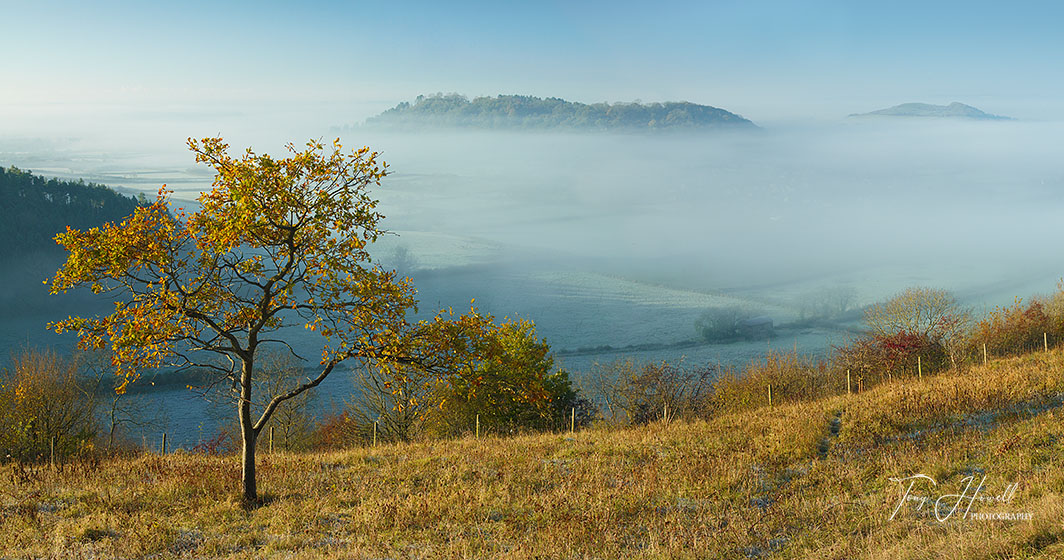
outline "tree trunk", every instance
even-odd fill
[[[242,439],[242,475],[243,499],[245,503],[250,504],[257,502],[257,492],[255,466],[255,454],[256,442],[258,434],[253,425],[251,415],[252,363],[250,359],[245,359],[243,363],[241,383],[241,393],[238,408]]]
[[[117,422],[116,415],[116,410],[119,397],[117,394],[113,399],[109,414],[110,426],[109,430],[108,447],[109,452],[113,451],[114,436],[116,429]]]
[[[243,498],[246,503],[253,503],[257,501],[257,494],[255,464],[255,450],[257,435],[253,430],[242,431],[243,433],[242,462],[242,472]]]

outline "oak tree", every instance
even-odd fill
[[[247,150],[239,157],[232,157],[221,137],[187,141],[198,162],[209,165],[216,173],[212,188],[199,197],[197,211],[173,210],[165,184],[153,204],[141,206],[122,222],[85,230],[69,229],[55,238],[68,252],[67,260],[51,281],[51,291],[56,294],[81,285],[112,296],[116,303],[110,315],[87,318],[70,317],[50,325],[58,332],[75,331],[83,348],[108,348],[116,371],[125,378],[119,390],[136,379],[140,369],[170,365],[207,367],[220,383],[233,387],[242,438],[242,485],[244,500],[256,502],[255,453],[257,438],[279,405],[320,384],[340,363],[351,360],[396,377],[414,367],[442,376],[461,371],[492,322],[474,311],[459,317],[442,313],[427,321],[414,321],[415,291],[409,281],[372,263],[368,247],[386,232],[381,227],[382,216],[369,192],[389,173],[378,153],[366,148],[345,152],[337,139],[330,148],[314,140],[300,150],[290,144],[288,157],[277,158]],[[276,395],[254,395],[260,369],[255,361],[267,347],[282,346],[295,353],[291,342],[293,326],[321,335],[319,366]]]

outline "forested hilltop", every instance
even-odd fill
[[[367,126],[402,128],[447,127],[495,129],[565,129],[590,130],[729,129],[757,129],[751,121],[724,109],[686,102],[649,103],[602,103],[588,104],[567,101],[559,98],[542,98],[518,95],[499,95],[495,97],[478,97],[470,101],[467,97],[457,94],[438,94],[430,96],[418,96],[414,103],[404,102],[366,121]]]
[[[80,229],[97,226],[104,222],[118,220],[132,214],[138,203],[134,197],[123,195],[108,187],[90,183],[47,179],[13,167],[6,169],[0,167],[0,238],[5,240],[0,246],[0,256],[7,257],[45,251],[57,253],[61,251],[52,238],[68,226]]]

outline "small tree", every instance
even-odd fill
[[[837,285],[839,286],[823,287],[805,294],[798,303],[799,321],[814,323],[840,318],[853,308],[857,294],[856,289],[851,286]]]
[[[584,377],[591,397],[600,403],[605,420],[616,423],[644,424],[664,417],[666,411],[669,418],[694,417],[703,414],[712,390],[713,381],[720,375],[720,366],[689,366],[683,363],[671,364],[667,362],[638,363],[629,358],[604,364],[595,363]]]
[[[703,311],[695,322],[696,332],[705,340],[709,342],[723,342],[736,340],[742,338],[740,323],[744,320],[750,318],[753,314],[739,306],[728,306],[712,308]]]
[[[840,369],[849,369],[860,375],[868,382],[908,372],[924,371],[931,372],[944,368],[951,363],[955,364],[963,349],[963,340],[969,320],[969,313],[958,306],[953,295],[945,290],[920,287],[911,287],[883,302],[875,304],[866,311],[866,321],[869,331],[867,335],[857,338],[847,345],[835,349],[835,359]]]
[[[598,404],[605,420],[614,423],[618,423],[626,419],[624,407],[630,381],[639,375],[640,366],[630,359],[618,360],[606,363],[595,362],[584,374],[582,380],[582,391],[590,397],[594,403]]]
[[[165,185],[154,204],[137,208],[125,221],[83,231],[69,229],[55,239],[69,251],[68,259],[52,280],[51,291],[56,294],[81,285],[118,300],[112,314],[95,318],[72,317],[52,325],[58,332],[77,331],[81,347],[110,348],[111,358],[125,384],[136,379],[138,369],[169,364],[206,367],[235,389],[242,445],[242,488],[245,501],[256,502],[255,451],[259,434],[279,406],[321,383],[340,363],[351,359],[399,376],[399,365],[420,367],[443,375],[462,371],[459,367],[491,322],[478,314],[414,323],[407,318],[416,309],[413,286],[371,263],[367,247],[383,234],[376,202],[367,191],[386,177],[386,165],[367,147],[345,154],[337,139],[330,150],[312,140],[302,152],[289,144],[290,158],[276,159],[247,150],[241,158],[230,157],[220,137],[188,142],[197,159],[216,171],[213,188],[199,196],[200,209],[192,214],[171,213]],[[323,339],[319,368],[284,391],[256,401],[259,351],[270,345],[287,347],[292,325],[319,333]],[[254,402],[264,402],[260,413],[252,415]]]
[[[470,430],[479,414],[482,425],[505,430],[533,429],[538,430],[551,428],[555,417],[555,398],[566,399],[571,391],[566,372],[552,373],[554,361],[548,344],[536,337],[533,324],[528,320],[519,320],[502,323],[491,335],[482,339],[478,354],[484,357],[471,364],[469,374],[441,388],[435,396],[439,405],[428,411],[431,429],[443,435],[455,435]]]
[[[961,331],[966,314],[960,310],[952,293],[945,290],[922,287],[910,287],[884,302],[873,305],[866,313],[866,323],[874,335],[890,336],[903,332],[926,336],[932,339],[939,340],[954,336]]]

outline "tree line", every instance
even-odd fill
[[[0,233],[4,243],[0,245],[0,256],[13,256],[43,251],[59,254],[63,251],[54,241],[55,236],[70,227],[83,228],[95,226],[107,221],[119,220],[132,213],[139,203],[136,198],[123,195],[108,187],[92,183],[46,178],[15,167],[0,168]]]

